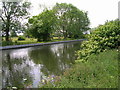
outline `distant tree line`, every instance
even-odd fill
[[[2,14],[0,16],[0,21],[2,24],[1,29],[5,36],[5,40],[8,41],[9,41],[10,34],[12,36],[16,36],[16,32],[20,32],[25,30],[25,35],[29,37],[33,37],[37,39],[39,41],[46,41],[50,40],[54,37],[64,37],[64,39],[69,38],[83,38],[83,32],[88,30],[89,28],[89,24],[90,22],[87,15],[87,12],[82,11],[80,10],[76,7],[71,4],[62,3],[60,4],[57,3],[52,9],[48,10],[49,9],[44,9],[43,12],[38,15],[34,16],[30,18],[28,17],[29,15],[29,11],[31,3],[29,2],[2,2],[2,7],[0,10]],[[28,22],[25,28],[25,24],[22,24],[23,20],[26,20],[24,19],[28,19]]]
[[[57,3],[51,10],[45,9],[43,12],[36,16],[33,16],[33,17],[29,19],[29,28],[27,32],[30,35],[38,39],[38,41],[47,41],[51,39],[52,39],[53,36],[61,37],[68,38],[83,38],[83,32],[88,30],[89,28],[89,22],[90,24],[87,14],[87,12],[80,11],[80,10],[71,4],[62,3],[60,4]]]

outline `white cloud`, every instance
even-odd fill
[[[29,0],[32,2],[33,6],[34,6],[32,11],[32,15],[36,15],[40,13],[41,12],[41,8],[39,8],[40,3],[42,5],[48,6],[46,7],[51,7],[55,5],[57,3],[70,3],[72,4],[81,10],[88,11],[88,16],[91,22],[91,27],[95,27],[99,25],[100,24],[105,24],[103,23],[107,20],[113,20],[117,18],[118,18],[118,4],[119,0]]]

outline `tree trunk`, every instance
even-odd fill
[[[64,25],[63,27],[63,34],[65,40],[66,38],[66,33]]]
[[[9,31],[10,30],[6,29],[6,41],[9,41]]]
[[[9,41],[9,34],[10,22],[10,16],[7,17],[6,27],[6,31],[5,29],[6,35],[6,41]]]
[[[43,41],[49,41],[50,39],[50,34],[49,33],[45,33],[43,36]]]
[[[41,38],[37,38],[37,42],[41,42],[42,41]]]

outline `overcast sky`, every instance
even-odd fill
[[[36,15],[40,13],[41,12],[41,8],[40,10],[39,5],[45,6],[49,8],[50,7],[54,6],[57,3],[69,3],[67,4],[71,3],[72,4],[81,10],[88,11],[88,16],[90,20],[91,24],[90,26],[93,27],[95,27],[99,25],[100,24],[104,24],[106,20],[113,20],[117,18],[118,18],[118,3],[120,0],[28,0],[32,2],[32,7],[33,5],[32,12],[31,11],[32,15]]]

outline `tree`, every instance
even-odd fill
[[[59,26],[58,30],[59,29],[58,31],[61,31],[64,37],[65,38],[69,37],[78,38],[81,34],[82,36],[82,32],[87,30],[89,29],[88,25],[89,27],[89,20],[87,16],[87,12],[85,12],[81,11],[71,4],[62,3],[60,4],[57,3],[53,8],[54,12],[55,10],[55,14],[57,17],[59,22]]]
[[[38,41],[47,41],[51,39],[52,34],[55,29],[56,23],[57,22],[56,19],[57,19],[55,15],[53,10],[46,10],[48,9],[45,10],[40,14],[36,16],[33,16],[33,17],[29,19],[30,26],[29,30],[29,34],[30,34],[34,37],[38,39]]]
[[[89,20],[87,16],[87,14],[88,13],[81,11],[72,5],[70,4],[62,3],[60,4],[56,4],[56,6],[55,6],[50,10],[46,9],[40,14],[36,16],[34,16],[31,18],[29,20],[30,27],[28,31],[29,31],[29,35],[30,34],[34,37],[38,39],[38,41],[42,41],[41,40],[45,41],[50,40],[53,35],[64,36],[64,38],[69,38],[67,37],[76,38],[80,38],[83,34],[82,32],[87,30],[89,29],[88,25],[89,27]],[[53,32],[54,30],[54,34]]]
[[[19,22],[22,22],[23,19],[27,18],[27,17],[29,13],[28,14],[28,10],[30,7],[30,2],[2,2],[2,11],[1,9],[2,14],[0,16],[1,20],[2,18],[3,23],[2,27],[2,31],[6,33],[5,37],[6,35],[6,41],[9,41],[9,36],[10,30],[12,30],[17,27],[19,26],[15,24]]]

